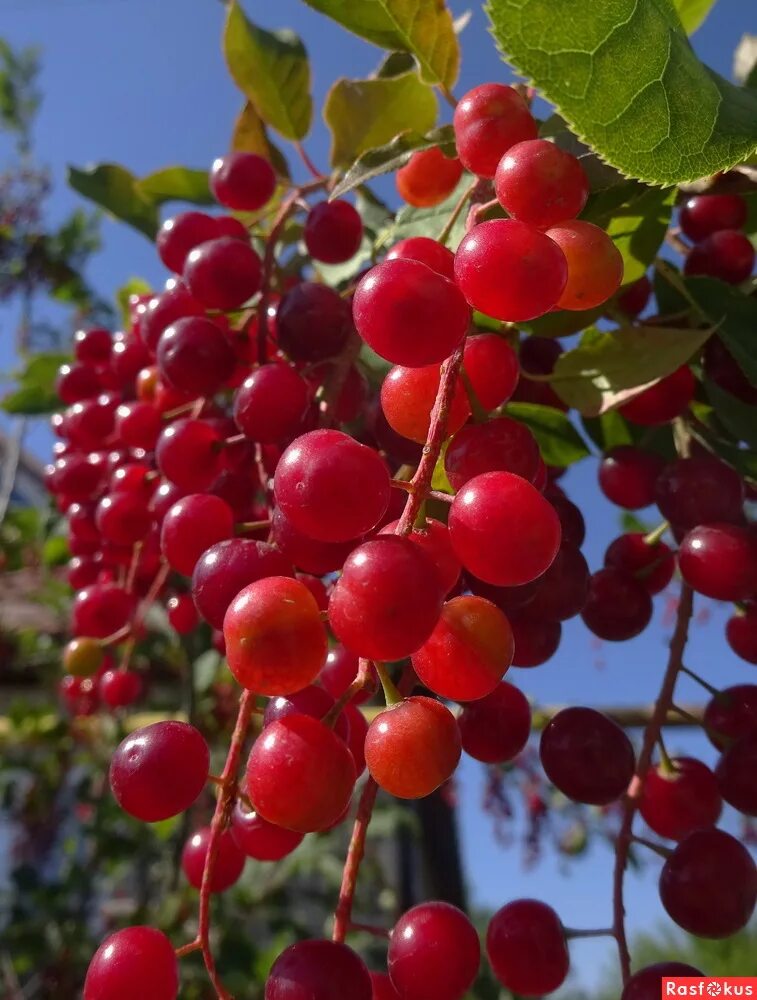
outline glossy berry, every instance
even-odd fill
[[[733,741],[757,732],[757,685],[749,684],[742,684],[723,689],[708,702],[705,708],[703,719],[706,734],[711,743],[718,749],[723,750]]]
[[[94,369],[88,365],[78,364],[70,365],[66,364],[59,368],[55,384],[56,393],[62,402],[69,405],[97,396],[102,390],[102,382],[100,377]]]
[[[101,499],[96,509],[95,522],[104,539],[117,545],[130,546],[144,539],[151,527],[151,517],[147,507],[146,497],[127,492],[109,493]]]
[[[461,739],[455,718],[449,710],[438,701],[424,696],[414,696],[386,709],[374,718],[369,727],[365,743],[365,758],[369,772],[378,785],[390,794],[403,799],[415,799],[427,796],[451,777],[461,757]]]
[[[552,564],[535,583],[535,593],[527,605],[529,615],[536,619],[551,621],[562,621],[577,616],[582,610],[588,597],[590,574],[586,560],[578,548],[565,542],[560,548]]]
[[[635,760],[633,748],[624,730],[608,717],[593,709],[581,707],[572,707],[561,710],[553,717],[543,731],[540,744],[540,759],[549,780],[571,800],[593,805],[605,805],[619,798],[625,792],[634,773]]]
[[[323,721],[334,708],[335,700],[324,688],[314,685],[308,685],[302,689],[287,696],[278,696],[269,700],[266,706],[263,718],[263,728],[291,714],[304,714]],[[337,735],[347,743],[349,739],[349,723],[344,713],[340,712],[335,722],[331,727]]]
[[[90,676],[97,672],[104,660],[105,655],[102,646],[96,639],[81,637],[70,640],[64,648],[62,658],[64,670],[69,674],[80,677]]]
[[[687,257],[684,266],[684,273],[689,276],[704,275],[719,279],[729,284],[737,285],[748,279],[754,266],[755,252],[752,243],[743,233],[735,230],[719,230],[692,248]]]
[[[727,641],[731,649],[741,658],[747,662],[757,664],[757,611],[754,607],[750,607],[743,613],[734,614],[727,622],[725,633]]]
[[[529,616],[527,604],[525,610],[512,613],[509,617],[515,643],[513,666],[528,668],[536,667],[548,661],[555,653],[559,647],[562,633],[561,623],[557,621],[546,621],[540,618]]]
[[[173,279],[167,283],[165,291],[152,298],[146,305],[140,319],[139,330],[140,338],[144,345],[152,351],[156,349],[160,336],[165,329],[179,318],[190,316],[198,316],[204,313],[203,305],[191,294],[184,283],[178,279]]]
[[[325,542],[342,542],[361,536],[376,526],[387,510],[391,488],[387,467],[376,452],[338,430],[314,430],[296,439],[284,452],[277,466],[274,481],[274,492],[278,506],[296,529],[310,537]]]
[[[220,832],[217,853],[210,882],[210,893],[220,893],[225,891],[237,882],[243,871],[246,857],[227,828]],[[181,867],[190,885],[199,890],[202,884],[210,843],[211,831],[210,827],[204,827],[191,835],[185,844],[181,856]]]
[[[85,365],[94,366],[106,365],[110,359],[113,342],[113,336],[110,331],[102,328],[77,329],[73,339],[74,353],[76,360]]]
[[[279,508],[274,508],[271,527],[271,538],[287,559],[301,570],[318,576],[341,569],[346,558],[356,545],[354,540],[339,543],[319,541],[299,532],[286,518]]]
[[[266,159],[256,154],[248,152],[232,152],[214,160],[210,172],[209,180],[212,193],[218,202],[228,208],[239,211],[256,211],[264,206],[273,195],[276,185],[276,178],[272,167]]]
[[[639,808],[642,817],[653,832],[666,839],[681,840],[696,830],[714,826],[720,817],[722,803],[717,781],[711,770],[699,760],[688,757],[672,759],[672,770],[664,766],[650,767],[644,779]]]
[[[360,246],[363,233],[362,219],[354,207],[348,202],[341,199],[325,201],[313,206],[309,211],[305,223],[303,238],[309,254],[314,260],[329,264],[337,264],[350,260],[355,254]]]
[[[123,588],[111,583],[98,583],[78,592],[74,600],[71,618],[71,628],[75,634],[97,638],[105,638],[119,631],[131,621],[135,608],[135,597]]]
[[[198,493],[187,496],[176,502],[167,513],[162,523],[160,540],[162,553],[173,569],[190,577],[204,550],[218,542],[231,537],[234,531],[234,515],[228,504],[220,498],[209,494]]]
[[[255,370],[238,389],[234,398],[233,414],[236,425],[250,440],[262,443],[276,443],[289,439],[298,431],[310,399],[306,382],[291,366],[282,364],[267,364]]]
[[[702,524],[720,522],[737,523],[743,519],[744,483],[738,473],[716,458],[703,456],[677,460],[669,464],[658,477],[655,488],[655,500],[663,516],[683,532]]]
[[[532,483],[539,466],[540,455],[537,441],[527,426],[508,417],[500,417],[482,424],[472,423],[455,434],[448,446],[444,461],[445,471],[454,490],[460,490],[474,477],[491,472],[508,472]]]
[[[386,255],[386,260],[407,259],[419,261],[427,266],[440,275],[454,282],[454,253],[444,245],[429,237],[418,236],[420,237],[411,237],[400,241],[393,246]]]
[[[614,567],[606,567],[591,575],[588,596],[581,613],[584,623],[599,638],[610,641],[626,641],[641,633],[651,621],[653,606],[649,591],[635,576]]]
[[[696,380],[688,365],[683,365],[648,388],[643,390],[619,408],[619,412],[627,419],[633,423],[645,426],[656,426],[666,424],[682,414],[687,409],[695,394]]]
[[[332,592],[329,608],[329,621],[336,638],[356,655],[379,661],[398,660],[415,652],[430,636],[439,618],[443,596],[436,568],[427,554],[411,541],[397,536],[380,535],[357,547],[345,561],[342,573]]]
[[[605,554],[605,566],[614,568],[634,577],[652,595],[659,593],[667,587],[671,581],[676,567],[675,555],[665,543],[648,544],[642,533],[627,533],[616,538],[608,547]]]
[[[359,667],[359,657],[341,645],[337,644],[330,649],[319,677],[319,682],[328,694],[335,700],[341,697],[356,678]],[[370,697],[370,689],[366,689],[353,698],[353,704],[360,704]]]
[[[189,253],[183,272],[183,277],[191,294],[207,308],[226,310],[238,309],[260,289],[262,271],[261,261],[255,250],[249,245],[233,237],[220,237],[202,244]]]
[[[444,699],[460,701],[475,701],[491,693],[499,683],[512,662],[514,643],[511,628],[505,615],[492,603],[480,597],[463,595],[454,598],[445,604],[438,622],[430,637],[411,657],[413,668],[422,684]]]
[[[98,693],[103,703],[110,709],[117,709],[126,707],[135,703],[142,694],[143,686],[142,680],[139,674],[132,670],[118,669],[104,671],[98,682]]]
[[[216,323],[200,317],[188,317],[176,321],[161,334],[157,349],[157,362],[161,377],[177,389],[193,397],[214,395],[227,381],[235,368],[235,357],[231,342]]]
[[[513,219],[503,220],[499,219],[477,224],[461,242],[455,257],[455,274],[458,285],[472,307],[496,319],[512,322],[526,321],[545,314],[557,304],[568,280],[568,267],[565,256],[559,246],[546,235],[533,227]]]
[[[307,715],[291,714],[266,727],[253,745],[248,761],[246,775],[248,795],[256,812],[270,823],[301,833],[328,829],[339,819],[349,803],[356,777],[354,759],[344,742],[321,722]]]
[[[508,472],[490,472],[469,480],[451,504],[448,524],[454,550],[465,567],[481,580],[500,586],[514,586],[530,582],[542,574],[555,559],[560,543],[560,524],[554,509],[530,483]]]
[[[553,143],[543,139],[531,139],[510,147],[498,164],[494,180],[497,199],[510,216],[544,230],[575,217],[582,211],[589,195],[589,182],[578,159]]]
[[[458,719],[458,726],[460,730],[463,750],[475,759],[488,764],[504,763],[513,759],[524,749],[529,737],[531,725],[531,710],[527,700],[520,690],[504,680],[487,696],[465,706]]]
[[[155,406],[149,403],[137,401],[120,405],[116,412],[116,431],[121,443],[129,447],[143,449],[150,452],[154,449],[163,427],[163,422],[160,413]]]
[[[684,235],[695,242],[700,242],[719,230],[737,230],[742,228],[747,218],[747,204],[741,196],[730,194],[704,194],[690,197],[681,208],[679,214],[679,224]]]
[[[684,580],[698,592],[718,600],[741,601],[757,594],[757,538],[749,529],[726,523],[700,525],[688,532],[681,542],[678,555],[678,564]]]
[[[84,1000],[133,1000],[140,996],[149,996],[151,1000],[177,1000],[179,989],[178,962],[171,942],[160,930],[146,926],[133,926],[114,933],[103,941],[89,964],[86,977],[83,996]]]
[[[463,166],[458,159],[447,157],[437,146],[429,149],[413,152],[406,164],[396,172],[396,185],[400,197],[410,205],[417,207],[433,207],[446,199],[455,189],[463,173]]]
[[[155,453],[158,470],[174,485],[187,492],[193,492],[207,489],[220,472],[222,465],[222,437],[210,423],[197,419],[181,419],[175,421],[165,428],[157,442]]]
[[[204,788],[209,773],[209,751],[205,740],[195,727],[179,721],[162,721],[136,730],[123,741],[114,752],[110,767],[110,782],[113,793],[122,808],[131,815],[146,822],[157,822],[179,814],[192,805]]]
[[[485,410],[492,410],[510,399],[518,383],[519,369],[517,355],[509,343],[501,337],[493,334],[480,334],[468,338],[465,344],[463,366],[477,400]]]
[[[372,1000],[372,988],[370,975],[362,960],[345,944],[324,940],[305,940],[288,947],[274,962],[265,985],[265,1000],[352,1000]]]
[[[740,738],[724,750],[715,770],[718,787],[725,801],[744,815],[753,816],[757,815],[757,786],[754,779],[757,768],[757,732]]]
[[[213,545],[205,550],[195,565],[192,576],[192,596],[198,610],[205,620],[215,628],[221,629],[226,611],[233,600],[246,586],[262,578],[276,576],[280,577],[293,576],[292,564],[275,547],[266,543],[242,538],[229,538]]]
[[[563,927],[555,911],[544,903],[531,899],[518,899],[504,906],[494,914],[489,923],[486,940],[486,951],[495,976],[502,985],[523,997],[540,997],[559,988],[565,979],[569,969],[569,955]]]
[[[603,493],[612,503],[629,510],[637,510],[651,505],[655,498],[655,483],[665,464],[661,456],[630,445],[621,445],[606,453],[599,466],[599,486]]]
[[[701,971],[684,963],[670,961],[654,964],[641,969],[631,976],[623,990],[620,1000],[660,1000],[663,981],[668,978],[681,977],[699,977],[703,975]]]
[[[421,367],[409,367],[395,366],[389,372],[382,383],[380,397],[382,410],[390,427],[399,435],[423,445],[428,437],[432,413],[439,388],[441,373],[438,364]],[[447,434],[453,434],[463,426],[471,413],[466,390],[462,382],[458,377],[450,406],[447,423]]]
[[[585,522],[580,509],[563,495],[553,492],[547,491],[546,497],[557,514],[561,527],[563,540],[578,547],[582,545],[585,538]]]
[[[304,839],[304,834],[299,833],[275,826],[237,802],[232,813],[230,831],[233,838],[239,849],[247,856],[259,861],[279,861],[294,851]]]
[[[315,680],[325,660],[328,645],[326,634],[315,599],[304,584],[288,577],[274,576],[260,579],[246,586],[231,602],[225,616],[223,626],[228,663],[233,674],[242,686],[259,694],[271,696],[289,694],[300,690]]]
[[[629,318],[636,318],[646,308],[652,293],[652,285],[646,274],[635,281],[626,286],[617,296],[616,303],[619,309]]]
[[[170,625],[179,635],[186,635],[192,632],[197,626],[199,622],[199,616],[192,598],[188,593],[171,596],[166,605],[167,616]]]
[[[276,331],[278,344],[292,360],[308,362],[320,361],[338,356],[345,346],[351,328],[349,304],[327,285],[307,282],[303,282],[286,292],[279,305],[276,315]]]
[[[751,918],[757,899],[757,869],[754,861],[745,847],[732,836],[718,829],[695,831],[679,844],[664,864],[660,876],[659,886],[662,903],[671,919],[686,931],[699,937],[720,939],[730,936],[743,928]]]
[[[353,299],[353,316],[356,328],[363,340],[379,355],[392,363],[410,367],[418,367],[440,363],[450,355],[465,337],[470,319],[470,311],[461,292],[455,283],[416,259],[395,258],[376,265],[360,280]]]
[[[448,593],[455,585],[460,577],[461,566],[453,550],[447,526],[432,518],[426,518],[423,527],[414,527],[406,538],[418,546],[432,559],[444,594]],[[392,521],[380,529],[380,534],[394,534],[400,521]]]
[[[372,989],[372,1000],[401,1000],[400,994],[394,988],[388,975],[381,973],[374,973],[370,973]]]
[[[456,907],[446,902],[428,902],[417,905],[406,911],[393,928],[390,936],[387,961],[390,980],[400,997],[410,1000],[461,1000],[476,978],[480,961],[480,946],[477,932],[468,917]]]
[[[547,234],[561,249],[567,261],[567,282],[557,303],[558,309],[579,310],[591,309],[607,301],[620,287],[623,276],[623,258],[613,241],[603,229],[591,223],[579,220],[569,220],[549,229]]]
[[[181,275],[188,255],[195,247],[220,235],[216,220],[205,213],[196,211],[186,211],[168,219],[161,225],[156,238],[156,249],[161,260],[169,270]]]
[[[514,144],[537,137],[537,125],[525,100],[514,88],[496,83],[488,83],[476,87],[466,93],[456,106],[453,121],[457,151],[461,161],[466,168],[479,176],[493,178],[501,158]]]

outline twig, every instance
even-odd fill
[[[478,186],[478,180],[475,180],[465,189],[452,211],[444,227],[437,238],[439,243],[445,245],[457,220],[462,212],[466,203],[473,194]]]
[[[346,859],[334,922],[333,941],[344,942],[351,922],[351,915],[359,870],[364,854],[367,831],[371,818],[378,790],[378,786],[372,778],[368,778],[361,796]]]

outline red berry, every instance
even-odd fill
[[[626,286],[617,296],[616,304],[623,313],[630,318],[636,318],[646,307],[652,293],[652,284],[645,273],[640,278]]]
[[[156,247],[160,258],[167,268],[178,274],[182,273],[187,256],[195,247],[220,235],[216,219],[204,213],[196,211],[186,211],[166,220],[161,226],[156,237]]]
[[[378,785],[390,794],[402,799],[415,799],[427,796],[451,777],[461,757],[461,739],[455,718],[445,706],[433,699],[421,696],[414,696],[386,709],[376,716],[369,726],[365,744],[365,757],[369,772]]]
[[[717,278],[727,283],[737,285],[749,278],[754,264],[755,250],[749,238],[739,231],[725,229],[714,233],[692,248],[687,257],[684,266],[684,273],[689,276],[704,275]]]
[[[441,379],[441,372],[438,364],[421,367],[393,367],[386,376],[382,384],[380,397],[382,409],[388,423],[395,432],[420,444],[424,444],[428,436],[433,411]],[[461,428],[471,414],[466,389],[458,377],[449,411],[447,425],[447,435],[453,434]]]
[[[619,412],[627,419],[633,423],[645,426],[654,426],[666,424],[682,414],[688,407],[694,396],[696,388],[696,380],[688,365],[683,365],[634,397],[619,408]]]
[[[162,332],[157,348],[157,359],[160,375],[175,388],[193,397],[212,395],[221,389],[234,371],[236,361],[233,348],[228,338],[216,323],[201,317],[186,317],[175,322]]]
[[[359,658],[343,646],[338,644],[330,649],[327,655],[325,664],[322,669],[319,678],[321,685],[335,700],[341,697],[356,678],[359,667]],[[352,698],[352,703],[357,705],[362,703],[370,697],[370,687]],[[374,671],[374,685],[376,680]]]
[[[264,206],[273,195],[276,185],[276,176],[268,160],[256,154],[248,152],[232,152],[214,160],[211,169],[209,179],[211,191],[218,202],[228,208],[239,211],[256,211]]]
[[[632,746],[624,730],[608,717],[590,708],[572,707],[561,710],[552,718],[543,731],[540,744],[540,758],[548,779],[564,794],[574,801],[594,805],[605,805],[619,798],[626,790],[634,773],[635,760]]]
[[[96,509],[95,522],[104,539],[117,545],[130,546],[144,539],[151,528],[151,518],[145,497],[134,493],[117,492],[103,496]]]
[[[526,425],[506,417],[500,417],[481,424],[470,424],[455,434],[448,446],[444,459],[445,471],[454,490],[461,490],[471,479],[489,472],[508,472],[532,483],[538,469],[540,458],[538,445],[531,431]]]
[[[655,500],[663,516],[683,532],[706,523],[720,522],[739,523],[743,518],[744,484],[738,473],[715,457],[701,457],[679,459],[669,464],[658,477],[655,488]]]
[[[449,527],[453,548],[464,566],[481,580],[500,586],[513,586],[530,582],[545,572],[556,556],[560,543],[560,524],[553,508],[532,485],[521,478],[508,472],[492,472],[472,478],[456,496],[450,508]]]
[[[89,964],[84,987],[84,1000],[132,1000],[139,996],[149,996],[151,1000],[177,1000],[179,988],[178,962],[172,945],[166,936],[158,930],[147,926],[133,926],[114,933],[103,941]]]
[[[237,802],[232,813],[230,831],[233,838],[240,850],[247,856],[259,861],[279,861],[294,851],[304,839],[304,835],[269,823],[256,813],[247,809]]]
[[[197,626],[199,622],[199,616],[191,596],[187,594],[173,595],[168,601],[166,607],[169,624],[179,635],[186,635],[192,632]]]
[[[681,208],[679,214],[679,224],[684,235],[695,242],[700,242],[720,230],[737,230],[742,228],[747,218],[747,204],[741,196],[730,194],[705,194],[691,197]]]
[[[341,353],[349,336],[351,327],[349,304],[327,285],[303,282],[286,292],[279,305],[276,316],[276,327],[278,344],[292,360],[310,362],[333,358]]]
[[[170,818],[184,811],[198,798],[206,783],[209,770],[209,751],[205,740],[196,728],[186,723],[175,721],[163,721],[136,730],[122,742],[113,754],[110,767],[110,782],[113,793],[122,808],[131,815],[146,822],[154,822]]]
[[[578,159],[553,143],[543,139],[530,139],[510,147],[498,164],[494,181],[497,199],[511,217],[543,229],[574,218],[583,210],[589,194],[589,182]]]
[[[536,582],[535,592],[528,604],[528,614],[535,620],[562,621],[574,617],[582,611],[588,596],[590,576],[586,561],[579,549],[567,543],[562,544],[552,564]]]
[[[130,670],[106,670],[99,679],[98,688],[99,695],[104,704],[110,708],[115,709],[129,706],[138,700],[142,692],[143,687],[142,680],[139,674]]]
[[[569,220],[549,229],[547,234],[561,249],[567,261],[567,282],[557,303],[557,309],[584,310],[593,308],[607,301],[620,287],[623,276],[623,258],[613,241],[603,229],[591,223],[579,220]]]
[[[455,274],[458,285],[471,307],[499,320],[517,322],[530,320],[549,312],[558,302],[568,279],[568,266],[561,248],[548,236],[531,226],[513,219],[499,219],[477,224],[461,242],[455,257]]]
[[[500,336],[493,334],[481,334],[467,338],[465,345],[463,366],[476,398],[485,410],[491,410],[501,405],[511,397],[517,386],[519,377],[519,367],[517,355],[509,343]]]
[[[718,786],[724,800],[740,812],[749,816],[757,816],[757,786],[754,779],[757,768],[757,731],[742,738],[725,748],[715,770]]]
[[[370,973],[372,988],[372,1000],[403,1000],[395,989],[391,982],[389,976],[381,973]]]
[[[291,366],[283,364],[269,364],[256,369],[237,390],[234,400],[233,414],[236,425],[250,440],[265,443],[275,443],[288,440],[298,431],[310,399],[306,382]]]
[[[194,567],[192,578],[192,597],[199,612],[214,628],[221,629],[226,611],[233,600],[246,586],[262,578],[294,576],[294,572],[290,563],[275,547],[266,543],[242,538],[229,538],[213,545],[205,550]]]
[[[524,668],[533,668],[547,662],[555,653],[559,647],[562,634],[561,622],[555,621],[547,621],[530,615],[527,603],[524,611],[513,612],[509,618],[514,638],[515,650],[514,648],[513,666]]]
[[[718,600],[731,601],[741,601],[757,594],[757,538],[749,529],[734,525],[721,523],[704,525],[694,528],[685,535],[679,549],[678,562],[681,573],[685,581],[698,592]]]
[[[270,823],[301,833],[328,829],[339,819],[349,803],[355,783],[356,773],[353,757],[344,742],[321,722],[307,715],[292,714],[267,726],[253,745],[248,761],[246,774],[248,794],[256,812]]]
[[[161,551],[174,570],[190,577],[200,557],[209,547],[232,536],[234,531],[234,515],[228,504],[220,498],[209,494],[191,494],[176,502],[170,509],[162,522],[160,539]]]
[[[77,330],[73,337],[74,353],[77,360],[86,365],[98,366],[106,365],[110,359],[113,342],[113,337],[109,330],[102,328],[92,328]]]
[[[410,367],[420,367],[440,363],[450,355],[465,337],[470,319],[470,312],[461,292],[453,282],[418,260],[406,258],[395,258],[376,265],[361,280],[353,297],[353,318],[358,332],[364,341],[379,355],[392,363]]]
[[[698,969],[680,962],[662,962],[642,968],[629,979],[622,993],[620,1000],[660,1000],[663,980],[675,977],[699,977],[703,975]]]
[[[569,956],[564,930],[559,918],[553,909],[540,901],[529,899],[518,899],[504,906],[494,914],[489,923],[486,941],[487,954],[496,978],[508,989],[524,997],[540,997],[559,988],[567,976],[569,968]]]
[[[589,592],[581,614],[585,624],[599,638],[610,641],[626,641],[641,633],[651,621],[653,606],[649,591],[638,579],[626,572],[610,566],[596,572],[590,577]]]
[[[647,543],[642,533],[628,533],[620,536],[611,543],[605,553],[605,566],[614,568],[634,577],[653,595],[665,589],[672,579],[676,564],[675,556],[669,547],[663,542]]]
[[[111,583],[99,583],[78,592],[75,597],[71,617],[71,627],[74,634],[99,638],[104,638],[118,632],[131,622],[136,604],[134,596],[123,588]]]
[[[728,620],[725,633],[727,641],[731,649],[741,658],[747,662],[757,664],[757,609],[750,607],[743,613],[737,613]]]
[[[265,985],[265,1000],[372,1000],[372,988],[370,975],[362,960],[345,944],[324,940],[305,940],[290,946],[274,962]]]
[[[386,255],[386,260],[407,259],[419,261],[450,281],[454,281],[454,255],[452,251],[436,240],[429,237],[420,236],[407,238],[396,243]]]
[[[673,772],[662,766],[650,768],[645,776],[639,807],[642,817],[652,831],[662,837],[674,840],[681,840],[696,830],[713,826],[718,822],[722,808],[722,803],[717,781],[711,770],[699,760],[688,757],[672,759]]]
[[[246,857],[228,829],[223,829],[220,834],[213,872],[210,882],[210,893],[220,893],[225,891],[237,882],[243,871]],[[199,890],[201,886],[210,844],[211,827],[203,827],[190,836],[184,846],[181,857],[182,870],[190,885]]]
[[[525,747],[529,737],[531,725],[531,710],[527,700],[520,690],[507,682],[502,682],[486,697],[465,706],[458,719],[463,750],[475,759],[488,764],[506,763],[516,757]]]
[[[703,722],[708,739],[716,748],[723,750],[732,742],[757,731],[757,685],[743,684],[724,689],[712,698],[705,707]]]
[[[563,541],[579,547],[583,544],[585,537],[585,522],[580,509],[563,495],[547,490],[547,498],[555,511],[560,522]]]
[[[160,336],[165,329],[178,319],[189,316],[200,316],[204,314],[203,305],[194,298],[180,279],[173,279],[167,283],[165,291],[148,302],[141,315],[139,325],[140,340],[152,351],[156,349]]]
[[[279,696],[270,699],[267,703],[263,717],[263,728],[291,714],[304,714],[323,721],[335,706],[335,700],[324,688],[313,685],[309,685],[287,697]],[[349,743],[349,722],[343,712],[340,712],[331,728],[345,743]]]
[[[424,551],[432,560],[436,568],[443,593],[447,594],[457,584],[462,567],[453,550],[447,526],[432,518],[426,518],[423,527],[414,527],[406,537]],[[380,534],[394,534],[399,524],[398,520],[390,522],[380,529]]]
[[[319,541],[301,533],[286,518],[279,508],[275,508],[272,516],[271,537],[286,558],[296,565],[301,570],[318,576],[341,569],[342,565],[356,544],[354,540],[336,543]]]
[[[324,201],[314,206],[309,210],[305,224],[303,238],[308,251],[313,259],[329,264],[337,264],[350,260],[360,247],[363,234],[363,224],[360,215],[349,202],[339,199],[331,201]]]
[[[251,246],[233,237],[220,237],[201,244],[189,253],[183,272],[183,277],[191,294],[208,309],[236,310],[256,294],[260,287],[262,275],[262,264],[259,256]]]
[[[400,917],[391,932],[387,959],[390,979],[399,996],[407,1000],[460,1000],[471,986],[478,972],[480,960],[480,946],[477,932],[468,917],[456,907],[446,902],[427,902],[413,907]]]
[[[458,159],[447,157],[437,146],[429,149],[414,152],[407,163],[396,172],[396,185],[400,197],[409,204],[415,207],[432,207],[440,203],[453,192],[463,174],[463,167]]]
[[[203,490],[210,486],[221,470],[223,460],[222,451],[222,437],[210,423],[196,419],[181,419],[175,421],[165,428],[158,440],[155,451],[156,464],[161,473],[176,486],[187,492]]]
[[[655,498],[655,483],[665,464],[662,457],[629,445],[623,445],[613,449],[604,456],[599,466],[599,484],[603,493],[613,503],[628,510],[636,510],[651,505]]]
[[[662,868],[659,886],[662,903],[671,919],[686,931],[699,937],[720,939],[730,936],[743,928],[751,918],[757,899],[757,868],[747,849],[732,836],[717,828],[693,832],[676,847]]]
[[[81,364],[65,365],[59,368],[55,384],[56,393],[63,403],[70,405],[99,395],[102,390],[102,380],[96,371],[88,365]]]
[[[453,121],[457,151],[461,161],[467,169],[480,176],[493,178],[501,158],[512,146],[523,141],[535,139],[537,135],[537,125],[525,100],[514,88],[496,83],[491,83],[478,86],[467,92],[456,106]]]
[[[499,683],[512,662],[514,646],[512,632],[507,618],[494,604],[478,596],[458,596],[445,604],[438,622],[430,637],[411,657],[413,667],[421,683],[443,698],[458,701],[475,701],[491,693]]]
[[[409,540],[395,536],[379,535],[354,550],[345,561],[342,573],[332,592],[329,608],[330,625],[337,639],[353,652],[370,659],[382,661],[398,660],[415,652],[431,634],[439,618],[443,597],[436,569],[429,556]]]
[[[152,403],[138,402],[120,404],[116,412],[116,432],[122,444],[134,448],[140,448],[150,452],[154,449],[161,432],[163,425],[160,413]]]

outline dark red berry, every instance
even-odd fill
[[[303,238],[312,259],[329,264],[338,264],[351,259],[360,247],[363,234],[363,224],[360,215],[350,203],[341,199],[322,202],[312,207],[308,213],[303,234]]]
[[[651,767],[645,776],[639,807],[641,815],[650,828],[659,836],[674,840],[681,840],[696,830],[714,826],[720,817],[722,803],[717,781],[711,770],[699,760],[687,756],[671,760],[672,770],[666,766]]]
[[[179,988],[178,962],[171,941],[160,931],[148,926],[133,926],[114,933],[103,941],[89,964],[84,987],[83,1000],[133,1000],[140,996],[148,997],[152,1000],[177,1000]]]
[[[463,751],[478,760],[490,764],[504,763],[513,759],[524,749],[529,737],[531,725],[531,710],[527,700],[520,690],[504,680],[486,697],[465,706],[458,719]]]
[[[651,505],[655,499],[655,483],[665,464],[661,456],[629,445],[615,447],[603,457],[599,469],[599,484],[602,491],[612,503],[629,510],[637,510]]]
[[[240,877],[244,868],[246,856],[237,844],[229,829],[224,829],[220,833],[212,876],[209,884],[211,893],[221,893],[231,887]],[[211,827],[204,827],[192,834],[186,842],[181,855],[182,870],[190,885],[199,890],[202,884],[210,844]]]
[[[581,613],[584,623],[599,638],[610,641],[626,641],[641,633],[651,621],[653,606],[649,591],[642,582],[623,570],[607,566],[591,575],[588,596]]]
[[[268,160],[254,153],[246,152],[232,152],[214,160],[211,169],[209,179],[211,191],[218,202],[228,208],[239,211],[256,211],[264,206],[273,195],[276,185],[276,176]]]
[[[486,941],[487,954],[496,978],[508,989],[523,997],[540,997],[559,988],[567,976],[569,968],[569,957],[565,935],[560,919],[552,908],[539,901],[531,899],[519,899],[507,904],[496,912],[489,922]]]
[[[370,975],[362,960],[345,944],[324,940],[306,940],[290,946],[274,962],[265,985],[265,1000],[372,1000],[372,988]]]

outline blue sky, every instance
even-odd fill
[[[0,0],[0,33],[14,45],[38,45],[42,51],[44,101],[35,136],[38,159],[51,167],[56,188],[49,204],[50,222],[59,221],[82,201],[65,187],[65,165],[115,160],[140,175],[175,162],[202,168],[227,147],[232,123],[243,101],[225,71],[219,48],[223,5],[207,0]],[[505,850],[494,838],[490,821],[479,809],[483,780],[480,768],[467,761],[460,774],[461,822],[465,855],[474,901],[492,907],[522,895],[535,896],[553,904],[569,926],[605,926],[610,920],[610,853],[603,845],[592,848],[587,858],[567,866],[548,853],[538,867],[525,872],[517,845]],[[664,599],[657,598],[655,621],[642,636],[626,644],[597,646],[580,622],[567,623],[561,649],[549,664],[532,671],[512,671],[511,678],[540,703],[601,705],[648,704],[654,699],[665,660],[668,630],[662,622]],[[312,61],[317,107],[336,76],[366,76],[380,61],[380,51],[346,33],[296,0],[278,0],[274,3],[247,0],[247,13],[265,27],[292,27],[303,37]],[[148,240],[124,226],[105,219],[102,230],[105,248],[92,262],[88,277],[103,295],[110,295],[133,274],[160,284],[166,276]],[[687,664],[721,686],[754,680],[754,669],[733,656],[722,641],[725,608],[713,608],[710,623],[696,625]],[[618,533],[618,513],[600,498],[596,485],[596,461],[591,459],[563,479],[568,494],[584,509],[589,527],[585,553],[592,567],[599,567],[607,543]],[[512,79],[508,69],[499,60],[479,6],[451,0],[455,16],[474,6],[473,18],[463,34],[463,71],[456,93],[483,81]],[[721,0],[693,41],[700,56],[723,75],[730,76],[731,56],[745,25],[741,0]],[[654,886],[657,864],[651,860],[642,876],[629,876],[628,908],[630,929],[647,928],[664,917]],[[573,947],[574,965],[583,982],[593,983],[611,948],[607,941],[587,941]],[[670,749],[699,753],[710,763],[714,755],[700,734],[678,732],[670,737]],[[327,164],[328,135],[319,120],[305,145],[317,164]],[[0,309],[0,365],[7,369],[14,316]],[[679,698],[684,702],[701,700],[699,688],[687,679],[681,682]],[[40,453],[50,445],[47,433],[41,427],[30,434],[31,446]],[[449,120],[449,107],[440,104],[441,120]]]

